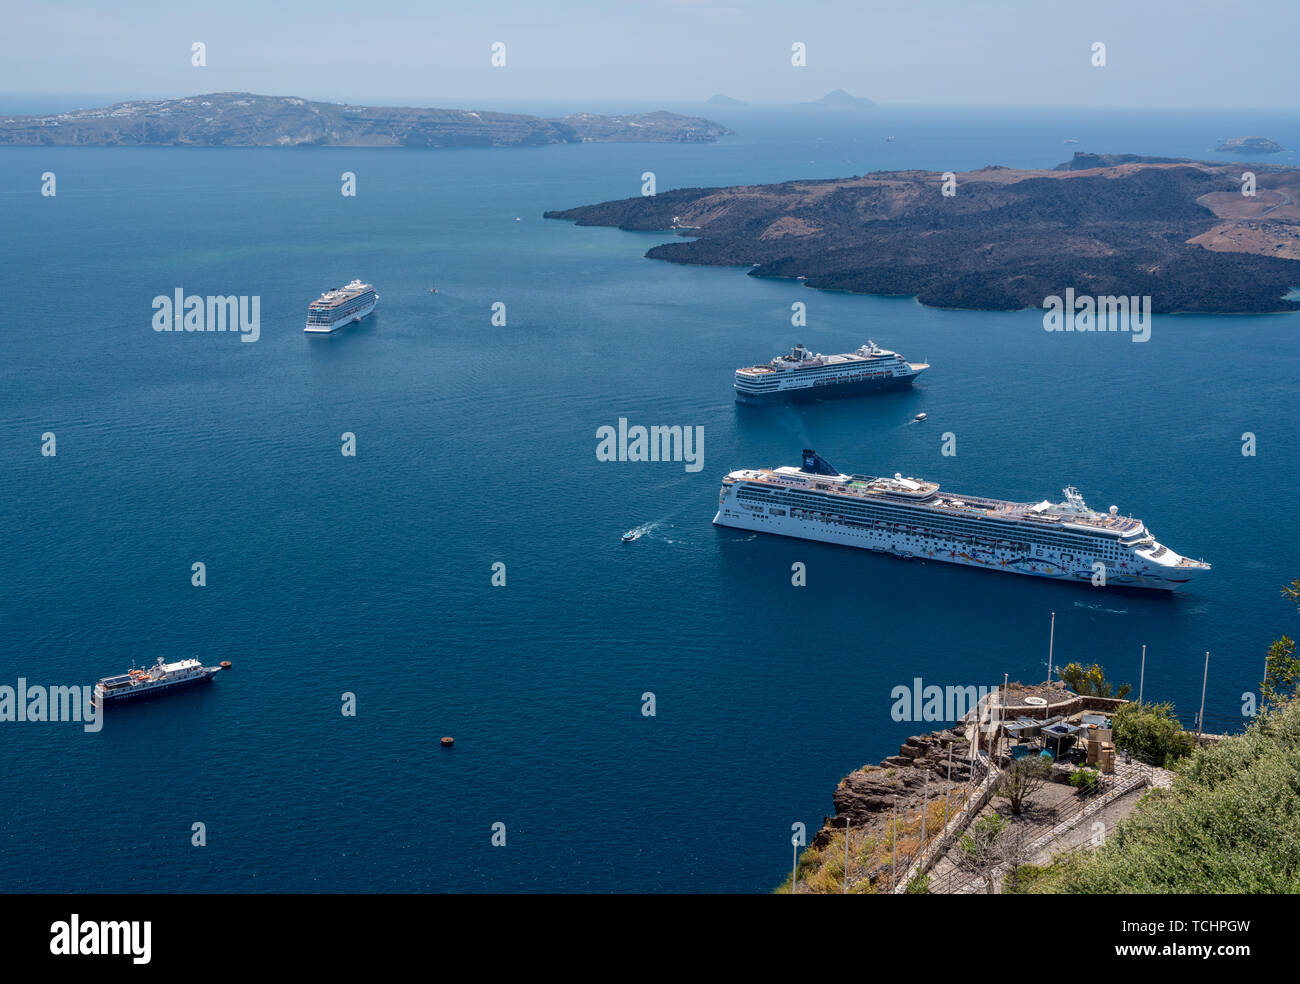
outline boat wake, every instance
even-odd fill
[[[631,542],[640,538],[648,533],[658,525],[656,522],[647,522],[631,529],[622,535],[623,543]]]
[[[1113,614],[1127,614],[1129,609],[1115,609],[1104,607],[1101,603],[1089,604],[1080,601],[1076,601],[1072,604],[1076,607]]]

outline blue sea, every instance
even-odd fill
[[[1207,724],[1239,729],[1243,694],[1257,689],[1269,640],[1298,626],[1278,588],[1300,573],[1294,479],[1300,316],[1156,316],[1151,339],[1044,333],[1041,313],[931,310],[909,299],[825,293],[731,269],[675,266],[642,258],[667,237],[542,220],[542,211],[636,195],[648,170],[662,189],[852,175],[880,169],[1054,166],[1078,150],[1207,158],[1221,137],[1257,133],[1300,147],[1298,114],[887,110],[862,116],[711,113],[738,132],[715,145],[587,145],[505,150],[3,148],[0,152],[6,318],[0,350],[0,685],[85,683],[162,657],[233,661],[210,687],[111,712],[97,735],[76,724],[0,722],[0,890],[74,892],[767,892],[789,869],[791,823],[819,827],[839,778],[934,724],[892,720],[893,687],[1041,681],[1055,612],[1054,662],[1095,661],[1136,688],[1145,643],[1145,695],[1196,712],[1208,650]],[[732,468],[794,463],[807,445],[846,471],[924,475],[956,491],[1034,501],[1074,483],[1094,506],[1138,515],[1172,549],[1211,561],[1213,574],[1182,597],[1135,596],[713,528],[719,480]],[[933,366],[910,392],[764,412],[734,405],[730,373],[800,343],[842,352],[871,339]],[[152,298],[175,292],[261,297],[261,339],[152,331]],[[704,465],[597,461],[596,430],[619,421],[703,427]],[[355,276],[375,283],[382,298],[377,314],[331,337],[303,335],[307,302]],[[807,327],[791,327],[792,302],[807,303]],[[807,564],[807,587],[791,586],[792,563]],[[356,174],[357,196],[340,195],[342,172]],[[619,535],[645,523],[650,531],[630,546]],[[56,196],[40,195],[43,173],[56,174]],[[191,586],[194,563],[206,564],[207,586]]]

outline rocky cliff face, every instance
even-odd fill
[[[946,790],[965,785],[970,778],[969,745],[962,731],[948,730],[909,737],[900,748],[899,754],[882,760],[879,766],[867,766],[842,779],[832,796],[836,815],[825,818],[823,826],[813,840],[812,847],[823,847],[831,840],[831,830],[843,830],[847,818],[856,831],[886,827],[896,805],[900,816],[920,810],[925,798],[927,775],[930,800],[942,799]],[[951,781],[949,786],[949,748],[952,748]]]

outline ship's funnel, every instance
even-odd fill
[[[810,474],[833,476],[837,476],[841,473],[812,449],[802,449],[802,465],[800,471]]]

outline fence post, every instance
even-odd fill
[[[896,893],[897,857],[897,794],[894,794],[893,799],[892,845],[891,852],[891,894]]]
[[[847,895],[849,872],[849,861],[850,853],[849,842],[851,822],[851,817],[846,815],[845,842],[844,892]]]
[[[951,785],[952,753],[953,744],[950,740],[949,748],[947,774],[945,795],[944,826],[945,830],[950,823],[949,806],[950,801]]]
[[[928,786],[929,770],[927,766],[923,799],[923,806],[921,824],[921,837],[919,853],[920,855],[920,862],[923,868],[926,851],[927,844],[926,837],[928,810]]]
[[[1209,650],[1205,655],[1205,662],[1203,678],[1203,684],[1201,704],[1197,722],[1197,738],[1199,746],[1199,740],[1204,729],[1204,711],[1206,692],[1206,686],[1208,679],[1208,672]]]

